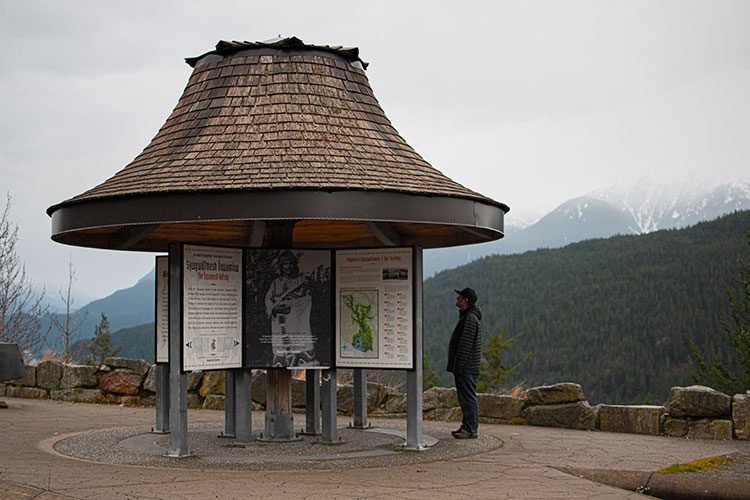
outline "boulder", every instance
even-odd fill
[[[47,390],[35,387],[17,386],[7,386],[5,396],[10,397],[32,399],[44,399],[47,395]]]
[[[124,406],[130,407],[134,407],[141,406],[141,399],[139,396],[127,395],[121,398],[120,404]]]
[[[423,411],[430,411],[437,408],[453,408],[459,406],[456,390],[455,388],[432,387],[423,393]]]
[[[252,400],[264,406],[265,406],[266,402],[266,375],[265,371],[254,371],[252,378],[251,388],[252,394]]]
[[[738,394],[734,396],[732,408],[732,418],[734,426],[734,431],[737,439],[746,440],[750,440],[750,391],[748,391],[744,394]]]
[[[187,373],[187,391],[195,391],[201,386],[203,378],[204,372],[202,371],[196,371]],[[149,373],[154,372],[155,377],[155,364],[149,372]],[[154,390],[151,392],[155,392],[155,381],[154,384]]]
[[[151,365],[143,359],[135,359],[115,357],[108,357],[104,359],[104,365],[114,369],[120,368],[129,370],[141,376],[146,375]]]
[[[304,408],[306,405],[306,380],[302,379],[293,378],[291,379],[292,397],[292,407]]]
[[[440,421],[457,422],[461,422],[463,417],[461,409],[457,407],[452,408],[436,408],[431,410],[424,413],[424,417],[429,420]]]
[[[403,394],[393,393],[389,397],[385,403],[384,408],[387,413],[394,413],[398,414],[407,412],[407,395]]]
[[[478,394],[479,412],[480,417],[508,420],[519,417],[523,408],[525,400],[507,395],[483,394]]]
[[[600,425],[599,428],[603,431],[640,434],[659,435],[659,425],[661,416],[663,412],[663,407],[651,405],[640,405],[636,406],[624,405],[601,405],[598,412]]]
[[[225,371],[222,370],[218,371],[208,371],[203,374],[202,381],[199,391],[200,396],[204,397],[210,394],[225,394]]]
[[[210,394],[205,397],[202,408],[206,409],[221,410],[225,410],[225,396],[219,395]]]
[[[156,404],[156,400],[155,396],[151,395],[141,399],[141,404],[144,406],[155,406]]]
[[[100,378],[99,387],[103,390],[111,393],[133,395],[139,391],[143,380],[141,376],[124,369],[116,369],[106,373]]]
[[[521,416],[529,425],[587,430],[592,430],[595,426],[595,420],[593,411],[587,401],[579,401],[575,403],[571,403],[555,405],[544,405],[528,407],[521,412]]]
[[[62,376],[62,370],[63,372],[62,364],[57,361],[52,360],[48,360],[39,363],[36,368],[36,386],[41,388],[48,389],[59,387]]]
[[[97,387],[97,377],[96,379],[97,368],[93,366],[81,365],[64,365],[60,386],[62,389],[66,389],[78,387]]]
[[[549,386],[542,386],[531,388],[526,391],[526,406],[547,405],[557,405],[567,403],[573,403],[585,400],[582,388],[579,384],[573,383],[559,383]]]
[[[8,381],[9,385],[10,384],[21,386],[34,387],[36,386],[36,366],[30,365],[24,365],[24,376],[21,378]]]
[[[664,434],[673,437],[685,437],[689,439],[732,440],[732,422],[728,420],[717,419],[713,420],[709,419],[694,420],[678,419],[669,418],[664,422]]]
[[[691,386],[687,387],[671,387],[669,398],[665,406],[665,411],[672,417],[716,417],[729,416],[731,411],[731,398],[725,394],[708,387],[702,386]]]
[[[144,380],[143,385],[143,389],[155,393],[156,391],[156,365],[152,365],[149,369]],[[190,390],[190,388],[187,389]]]
[[[664,421],[664,435],[672,437],[686,437],[690,429],[690,422],[683,419],[679,419],[669,418]]]
[[[2,383],[0,383],[0,397],[5,396],[6,394],[6,384]]]
[[[50,392],[50,398],[56,400],[75,402],[81,402],[94,403],[99,401],[102,396],[102,391],[97,389],[90,389],[78,387],[73,388],[69,388],[53,391]]]
[[[381,384],[371,382],[367,382],[367,411],[371,412],[385,404],[389,394],[389,390]],[[346,383],[337,387],[337,407],[338,411],[348,413],[353,412],[354,402],[354,387],[352,383]]]
[[[201,408],[203,403],[203,398],[197,394],[195,393],[189,393],[187,397],[187,404],[188,408]]]

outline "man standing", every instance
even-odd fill
[[[458,295],[456,305],[459,309],[459,320],[451,336],[449,347],[447,371],[453,373],[459,402],[463,415],[462,425],[458,430],[451,432],[456,439],[476,439],[478,435],[478,401],[476,393],[476,383],[480,371],[482,342],[480,325],[482,314],[480,308],[476,305],[477,295],[473,289],[467,287],[460,291],[455,290]]]

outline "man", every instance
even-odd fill
[[[460,291],[455,290],[458,295],[456,302],[459,312],[459,320],[451,336],[449,347],[447,371],[453,373],[459,402],[463,415],[462,426],[451,434],[457,439],[476,439],[478,435],[478,401],[476,393],[476,383],[480,371],[482,342],[480,325],[482,314],[480,308],[476,305],[477,295],[473,289],[467,287]]]

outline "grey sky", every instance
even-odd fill
[[[0,1],[0,187],[13,195],[13,216],[20,226],[20,250],[33,279],[55,292],[65,281],[67,257],[71,254],[78,276],[77,289],[97,297],[131,285],[153,266],[153,255],[71,248],[50,242],[50,222],[43,210],[101,182],[125,166],[146,146],[175,106],[191,72],[182,58],[210,51],[218,40],[265,40],[278,35],[299,37],[307,43],[356,46],[370,66],[367,73],[376,96],[401,135],[431,164],[458,182],[512,206],[507,220],[550,210],[562,201],[627,178],[657,175],[666,177],[750,179],[750,29],[750,1],[631,1],[358,2],[136,1]]]

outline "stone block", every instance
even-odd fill
[[[76,387],[77,388],[69,388],[58,390],[54,390],[50,392],[50,398],[56,400],[75,402],[81,402],[94,403],[99,402],[103,394],[101,390]]]
[[[215,395],[211,394],[206,396],[203,403],[203,409],[224,410],[225,408],[225,396],[219,395]]]
[[[541,405],[528,407],[521,412],[521,416],[529,425],[586,430],[592,430],[595,426],[595,420],[593,411],[588,402],[584,401],[578,401],[580,402],[555,405]]]
[[[36,385],[36,366],[30,365],[24,365],[24,376],[21,378],[9,381],[9,384],[20,386],[35,387]]]
[[[253,373],[251,385],[252,387],[252,400],[258,403],[264,407],[266,403],[266,375],[265,371],[254,371]]]
[[[644,405],[631,406],[621,405],[601,405],[598,412],[601,431],[641,434],[659,435],[659,424],[661,416],[664,410],[662,406]]]
[[[63,372],[60,385],[61,389],[67,389],[77,387],[96,387],[98,382],[96,376],[97,368],[93,366],[79,365],[63,365]]]
[[[523,408],[525,400],[524,399],[506,395],[484,394],[478,394],[479,412],[479,416],[483,417],[510,420],[519,417]]]
[[[156,397],[154,396],[148,396],[141,399],[141,404],[144,406],[155,406],[156,404]]]
[[[459,406],[456,389],[454,388],[433,387],[423,392],[423,411],[429,411],[438,408],[453,408]]]
[[[62,364],[53,360],[48,360],[39,363],[36,368],[36,379],[37,381],[36,386],[41,388],[48,389],[59,387],[62,376],[62,370],[63,372]]]
[[[381,384],[371,382],[367,382],[367,409],[369,413],[384,404],[388,396],[387,389]],[[354,387],[352,383],[348,383],[337,386],[337,405],[338,411],[348,413],[353,412],[354,402]]]
[[[132,407],[136,407],[141,406],[141,399],[139,396],[127,395],[122,397],[121,402],[122,406]]]
[[[23,377],[25,373],[23,358],[20,350],[18,344],[6,342],[0,342],[0,382],[3,382]]]
[[[195,393],[189,393],[187,396],[187,404],[188,408],[201,408],[203,403],[203,398]]]
[[[729,416],[731,411],[731,398],[725,394],[708,387],[702,386],[691,386],[687,387],[671,387],[669,398],[665,406],[665,411],[672,417],[716,417]]]
[[[460,408],[456,407],[454,408],[436,408],[431,410],[424,413],[424,417],[429,420],[439,421],[454,422],[462,422],[463,414]]]
[[[143,380],[141,376],[125,369],[117,369],[106,373],[100,378],[99,386],[102,390],[113,393],[118,394],[134,395],[139,391]]]
[[[146,375],[151,365],[143,359],[135,359],[115,357],[108,357],[104,359],[104,364],[114,369],[120,368],[121,369],[126,369],[141,376]]]
[[[6,395],[6,384],[2,383],[0,383],[0,397],[2,397]]]
[[[199,391],[200,396],[204,397],[210,394],[218,394],[225,395],[225,371],[221,370],[219,371],[208,371],[203,374],[202,381]]]
[[[732,417],[736,438],[742,440],[750,440],[750,391],[748,391],[744,394],[738,394],[734,396],[732,408]]]
[[[531,388],[526,391],[526,406],[547,405],[556,405],[568,403],[575,403],[584,400],[584,395],[581,385],[574,383],[559,383],[549,386],[542,386]]]
[[[719,420],[701,419],[701,420],[690,422],[687,437],[693,439],[727,440],[732,439],[731,428],[731,421],[727,420]]]
[[[196,391],[201,385],[203,380],[204,372],[202,371],[197,371],[193,372],[189,372],[187,375],[187,391]],[[149,371],[153,371],[155,376],[155,365],[154,369]],[[151,392],[155,392],[155,382],[154,385],[154,390]]]
[[[47,390],[35,387],[17,386],[12,386],[8,385],[6,389],[6,396],[11,397],[31,399],[44,399],[47,395]]]
[[[687,437],[690,427],[690,422],[686,420],[682,419],[677,419],[669,418],[664,421],[664,435],[672,437]]]

